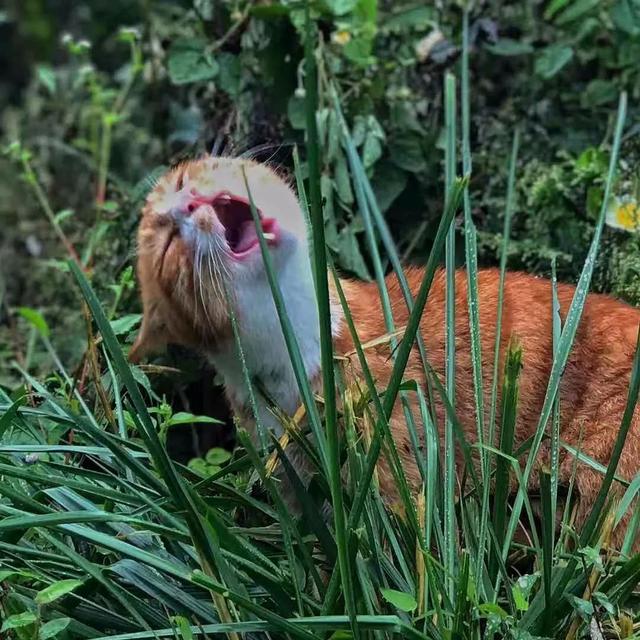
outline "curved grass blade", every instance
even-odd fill
[[[359,615],[358,624],[363,630],[370,631],[380,630],[392,634],[399,634],[413,640],[424,640],[426,636],[412,629],[397,616],[387,615]],[[264,621],[248,621],[239,623],[225,624],[212,624],[190,627],[190,631],[195,635],[209,635],[227,633],[231,631],[241,634],[275,631],[274,625]],[[351,627],[348,616],[318,616],[316,617],[292,618],[288,622],[297,627],[307,627],[318,632],[323,632],[347,630]],[[175,637],[175,629],[160,629],[149,632],[131,633],[109,636],[110,640],[145,640],[152,638]],[[94,640],[106,640],[106,636]]]
[[[552,412],[562,373],[566,364],[587,297],[594,268],[607,209],[609,204],[612,187],[618,161],[620,142],[626,116],[627,96],[624,91],[620,96],[617,119],[609,167],[601,209],[591,245],[566,318],[552,367],[546,394],[532,445],[523,476],[524,484],[519,489],[509,525],[509,535],[503,550],[503,557],[507,556],[509,539],[513,537],[524,499],[527,486],[547,424]],[[569,561],[563,572],[563,576],[552,596],[554,603],[563,591],[574,573],[578,560],[574,558]],[[536,598],[525,615],[527,623],[535,628],[543,611],[542,601]],[[589,538],[601,514],[593,509],[581,534],[581,541]],[[631,391],[625,413],[626,420],[630,403],[637,401],[637,388],[634,396]],[[612,456],[610,466],[613,465],[613,474],[618,461]],[[637,350],[634,365],[634,376],[636,375],[637,357]],[[602,504],[599,494],[598,503]]]

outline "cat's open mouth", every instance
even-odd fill
[[[245,198],[225,193],[216,197],[213,203],[217,218],[225,229],[225,238],[230,251],[236,259],[244,258],[259,248],[259,240],[249,201]],[[279,231],[276,219],[263,217],[260,211],[258,211],[265,239],[270,246],[278,245]]]

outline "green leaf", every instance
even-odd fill
[[[592,601],[585,600],[574,595],[568,593],[567,597],[569,601],[574,609],[583,620],[588,621],[590,620],[594,613],[594,609]]]
[[[230,452],[224,449],[218,447],[214,447],[208,451],[205,457],[206,462],[211,465],[219,466],[228,461],[232,456]]]
[[[337,155],[334,172],[334,178],[336,191],[339,198],[345,205],[353,205],[354,199],[348,167],[346,160],[343,154],[341,153]]]
[[[614,101],[617,97],[618,93],[618,89],[616,85],[613,81],[600,79],[590,81],[581,97],[581,104],[586,107],[600,106]]]
[[[632,36],[636,36],[640,35],[640,2],[637,0],[618,0],[611,9],[610,15],[614,24],[619,30]]]
[[[173,426],[182,424],[197,423],[223,424],[221,421],[209,416],[200,416],[185,412],[178,412],[171,416],[167,422],[167,426]]]
[[[172,82],[176,85],[211,80],[218,74],[219,68],[218,64],[206,50],[204,41],[196,39],[179,39],[174,42],[170,48],[168,60],[168,71]]]
[[[0,632],[4,632],[10,630],[24,627],[34,623],[37,621],[37,616],[32,612],[28,611],[20,614],[15,614],[10,616],[5,620],[0,628]]]
[[[355,8],[358,3],[358,0],[323,0],[328,9],[333,15],[338,16],[342,16],[350,12]]]
[[[36,594],[35,598],[35,602],[40,605],[48,604],[71,592],[83,584],[84,580],[72,579],[64,579],[50,585]]]
[[[589,12],[600,5],[601,0],[576,0],[556,17],[555,21],[557,25],[565,25],[585,16]]]
[[[218,79],[217,83],[223,91],[233,97],[237,96],[240,92],[242,74],[241,69],[240,59],[237,55],[226,52],[218,54],[217,60],[219,67]]]
[[[353,62],[359,65],[366,65],[372,63],[372,58],[371,54],[374,38],[373,34],[364,33],[365,34],[354,37],[344,46],[343,51],[346,57]]]
[[[516,608],[520,611],[527,611],[529,607],[529,597],[534,586],[538,579],[538,574],[528,574],[520,577],[512,587],[512,594]]]
[[[306,125],[305,103],[304,99],[294,94],[289,98],[287,109],[287,114],[292,127],[297,130],[303,130]]]
[[[505,56],[515,56],[529,54],[533,52],[534,50],[533,46],[529,43],[521,41],[517,41],[509,38],[502,38],[493,44],[487,46],[487,49],[496,55]]]
[[[19,307],[17,310],[19,314],[31,324],[44,338],[48,338],[50,335],[50,329],[46,321],[41,313],[33,308],[25,307]]]
[[[387,588],[383,588],[380,590],[382,596],[386,601],[402,611],[411,612],[417,608],[417,602],[413,595],[411,594],[396,590]]]
[[[362,279],[366,280],[370,280],[370,274],[363,257],[354,231],[351,227],[345,227],[340,233],[338,237],[338,250],[341,266],[355,274]]]
[[[592,596],[593,600],[599,605],[604,608],[607,613],[611,615],[615,615],[615,607],[606,594],[599,591],[595,591]]]
[[[189,461],[187,466],[195,473],[203,478],[207,478],[216,473],[218,469],[208,464],[204,459],[200,458],[194,458]]]
[[[111,326],[115,334],[118,335],[126,334],[139,324],[142,318],[142,314],[127,314],[115,320],[110,321]]]
[[[496,604],[492,603],[485,603],[478,606],[478,609],[481,614],[482,615],[487,617],[492,616],[496,616],[502,620],[509,618],[507,612],[500,606]]]
[[[370,116],[366,122],[366,130],[362,152],[362,158],[365,168],[370,168],[382,156],[382,141],[384,141],[384,132],[374,115]]]
[[[39,640],[47,640],[56,636],[63,631],[64,631],[71,621],[71,619],[67,617],[51,620],[42,625],[39,630],[38,637]]]
[[[433,7],[421,6],[406,9],[385,18],[380,27],[383,30],[397,30],[399,31],[412,29],[419,29],[430,26],[435,26],[436,11]]]
[[[56,89],[56,77],[53,68],[45,64],[41,64],[36,67],[36,72],[38,80],[49,92],[50,94],[54,94]]]
[[[359,22],[365,25],[366,27],[375,31],[378,7],[378,0],[358,0],[357,6],[354,12]]]
[[[12,576],[16,575],[20,575],[20,572],[19,572],[15,570],[0,570],[0,582],[3,582],[7,580]]]
[[[544,49],[535,62],[535,72],[545,79],[549,79],[556,75],[573,58],[574,52],[571,47],[560,44],[555,44]]]
[[[379,138],[372,135],[367,135],[363,149],[363,163],[366,169],[370,167],[382,156],[382,146]]]
[[[417,173],[423,171],[426,167],[426,160],[420,136],[406,132],[408,133],[400,133],[392,137],[389,147],[390,156],[392,161],[400,168],[413,173]]]
[[[404,190],[407,184],[407,174],[395,165],[385,160],[383,160],[376,165],[373,180],[373,186],[376,199],[379,209],[382,213],[386,212],[392,204]]]
[[[593,566],[598,570],[602,572],[604,570],[603,563],[599,548],[591,547],[587,546],[582,548],[578,550],[578,553],[584,557],[588,566]]]
[[[63,221],[75,214],[75,211],[72,209],[66,208],[59,211],[55,214],[55,220],[59,225]]]
[[[549,20],[571,0],[551,0],[551,1],[545,10],[544,15],[545,19]]]
[[[518,584],[514,584],[512,588],[512,593],[515,605],[517,610],[522,611],[526,611],[529,606],[528,600],[524,596],[521,589]]]
[[[183,616],[176,616],[172,618],[172,620],[176,627],[180,637],[183,640],[193,640],[193,633],[188,619]]]
[[[367,124],[366,119],[362,116],[358,115],[355,119],[352,131],[352,139],[354,144],[358,147],[362,145],[365,139],[367,131]]]

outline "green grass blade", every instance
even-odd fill
[[[553,410],[552,421],[551,446],[550,457],[550,471],[551,511],[555,516],[557,509],[557,500],[559,477],[560,422],[560,393],[558,393]],[[558,293],[556,267],[555,257],[552,263],[552,307],[553,347],[554,359],[557,351],[562,330],[562,326]],[[556,532],[552,531],[552,539]]]
[[[575,294],[566,317],[564,326],[558,346],[558,352],[553,362],[546,394],[534,439],[523,475],[525,485],[519,488],[509,525],[508,534],[503,551],[503,558],[508,552],[508,542],[513,537],[525,498],[526,488],[534,466],[547,423],[551,414],[561,378],[576,334],[588,292],[594,268],[618,159],[621,138],[626,114],[627,98],[626,93],[622,93],[620,99],[612,152],[602,206],[592,242],[580,277],[577,285]]]
[[[626,115],[627,99],[626,93],[622,93],[619,100],[618,113],[609,167],[603,200],[593,239],[567,315],[558,346],[558,350],[552,366],[547,390],[540,417],[523,477],[525,484],[519,488],[509,527],[511,538],[515,530],[525,496],[526,486],[537,457],[538,450],[544,434],[546,425],[552,412],[562,373],[566,364],[588,293],[589,286],[595,263],[618,160],[620,144]],[[568,562],[552,595],[552,601],[556,602],[573,576],[579,559],[574,557]],[[536,598],[525,615],[526,623],[532,628],[537,628],[544,611],[542,599]],[[593,508],[580,537],[581,543],[590,538],[601,513]],[[631,404],[635,405],[638,389],[634,389],[632,384],[621,431],[625,428],[624,423],[628,417],[628,411]],[[636,351],[632,381],[637,374],[638,351]],[[612,456],[613,474],[618,460]],[[507,539],[503,551],[503,558],[508,552]],[[617,451],[620,432],[613,451]],[[602,504],[599,493],[598,504]]]
[[[508,457],[512,457],[517,416],[519,389],[519,378],[522,367],[522,350],[511,344],[506,357],[502,397],[500,444],[499,448],[503,455]],[[502,455],[496,462],[493,519],[493,526],[496,538],[501,546],[504,542],[506,521],[507,503],[510,490],[510,478],[509,469],[511,465]],[[501,552],[497,547],[492,554],[491,570],[490,574],[493,581],[498,574],[498,561],[496,557]]]
[[[394,336],[396,329],[389,292],[376,236],[376,231],[371,214],[371,206],[366,196],[366,187],[369,182],[362,168],[362,163],[350,134],[343,119],[337,103],[337,95],[334,91],[334,101],[339,112],[342,125],[341,129],[353,177],[353,183],[358,207],[364,221],[365,233],[372,262],[383,314],[386,330],[392,336],[390,343],[392,353],[391,358],[395,361],[395,353],[398,342]],[[416,423],[406,393],[401,393],[400,396],[409,437],[413,447],[415,456],[424,481],[426,477],[426,471],[420,449]],[[408,487],[402,465],[398,464],[396,470],[396,480],[400,482],[399,492],[405,497],[408,493]],[[388,443],[392,453],[395,457],[395,444],[393,440]],[[422,339],[419,333],[415,340],[421,349]],[[412,512],[413,508],[407,500],[403,500],[407,509]],[[401,270],[397,275],[400,281],[405,276]]]
[[[516,167],[519,145],[519,133],[516,129],[513,140],[509,164],[507,190],[502,238],[497,306],[496,311],[496,331],[494,347],[491,394],[489,416],[487,427],[486,443],[493,447],[495,443],[496,420],[497,410],[497,396],[499,381],[500,359],[500,347],[502,336],[502,324],[504,297],[504,285],[510,235],[515,202],[515,185]],[[479,555],[483,557],[487,536],[487,532],[490,510],[491,484],[485,475],[484,479],[480,517],[480,527],[477,546]],[[487,452],[483,457],[483,472],[491,474],[492,458]]]
[[[272,632],[278,630],[273,624],[260,620],[227,624],[212,624],[193,626],[189,628],[193,635],[202,635],[209,636],[228,633],[232,631],[241,634],[254,634],[262,632]],[[379,630],[392,634],[399,634],[416,640],[424,638],[422,634],[409,630],[406,625],[399,617],[390,615],[359,615],[358,624],[365,630],[370,631]],[[306,627],[318,632],[343,631],[348,631],[350,627],[350,621],[348,616],[339,616],[324,616],[293,618],[287,621],[296,627]],[[168,628],[145,632],[139,632],[108,636],[112,640],[146,640],[152,638],[175,637],[175,629]],[[106,636],[95,640],[106,640]]]
[[[368,453],[362,476],[359,480],[354,506],[350,515],[349,528],[353,529],[357,524],[356,518],[361,515],[361,504],[358,497],[367,495],[371,478],[380,451],[381,443],[385,443],[391,470],[403,504],[407,511],[407,516],[412,525],[413,529],[417,532],[419,528],[417,516],[406,478],[402,470],[402,464],[393,440],[388,421],[388,416],[383,405],[380,400],[373,375],[369,368],[353,319],[350,314],[342,286],[333,266],[331,265],[336,290],[344,311],[344,318],[355,345],[356,352],[371,399],[376,409],[377,417],[375,424],[376,430],[373,436],[372,445]],[[373,444],[380,443],[380,447]]]
[[[484,444],[485,436],[485,416],[480,323],[480,307],[478,291],[477,231],[471,215],[472,208],[468,186],[463,195],[465,252],[467,283],[467,300],[469,320],[470,341],[476,422],[477,441],[480,447]],[[463,175],[470,177],[472,172],[472,158],[470,144],[470,91],[469,68],[469,11],[467,7],[463,14],[461,73],[461,110],[462,132],[462,153]],[[476,588],[480,588],[482,584],[485,539],[480,526],[474,571]],[[482,477],[484,483],[490,483],[490,470],[488,454],[484,453],[482,457]],[[484,517],[480,512],[480,524]]]
[[[468,553],[463,550],[461,554],[460,571],[456,587],[456,603],[453,624],[452,638],[463,638],[469,636],[468,627],[472,617],[471,612],[472,600],[468,597],[469,581],[469,566],[470,562]]]
[[[327,448],[327,467],[331,494],[339,567],[347,610],[351,620],[352,631],[356,640],[360,637],[357,619],[357,607],[350,556],[347,550],[347,532],[339,454],[339,443],[333,362],[333,339],[331,325],[331,308],[329,295],[326,248],[320,186],[319,145],[317,129],[318,85],[315,51],[316,36],[312,24],[309,4],[306,9],[305,60],[305,101],[307,132],[307,159],[309,171],[309,209],[312,232],[315,282],[320,324],[320,340]]]
[[[453,600],[455,593],[455,585],[457,534],[455,512],[456,462],[455,440],[452,421],[446,416],[444,438],[444,543],[444,562],[448,580],[449,597]],[[456,374],[455,327],[456,296],[455,291],[456,260],[455,251],[455,224],[451,223],[448,231],[445,248],[446,282],[445,313],[445,383],[448,399],[455,411],[455,378]],[[445,194],[449,197],[456,173],[456,81],[454,75],[446,74],[444,90],[445,96],[445,134],[446,138],[445,157]]]
[[[553,507],[551,484],[551,475],[549,469],[543,468],[540,471],[540,489],[542,509],[542,577],[545,606],[548,610],[552,610],[552,575],[553,553],[554,546],[553,542],[556,519]]]

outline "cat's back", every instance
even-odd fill
[[[640,310],[609,296],[593,293],[588,295],[564,375],[561,389],[567,416],[591,412],[608,397],[626,394],[632,365],[640,319]],[[526,422],[535,422],[544,400],[553,361],[553,322],[552,285],[550,280],[519,272],[507,272],[505,276],[500,336],[500,376],[505,356],[510,345],[521,349],[523,366],[520,378],[520,417]],[[374,283],[347,281],[344,286],[360,341],[364,343],[380,341],[366,352],[375,376],[381,382],[388,378],[392,365],[390,340],[378,340],[388,332],[377,287]],[[471,339],[466,271],[458,270],[455,275],[456,375],[456,406],[462,414],[474,412],[474,398]],[[498,269],[480,269],[476,280],[485,396],[489,402],[498,320],[500,273]],[[447,279],[445,270],[439,268],[435,273],[421,321],[421,332],[430,364],[443,380],[446,360],[446,301]],[[389,275],[387,285],[396,329],[400,331],[407,325],[409,314],[402,289],[395,275]],[[557,288],[561,323],[563,327],[575,292],[574,285],[560,283]],[[424,277],[423,268],[408,267],[405,272],[408,285],[415,299]],[[424,370],[415,349],[405,375],[417,380],[424,379]],[[345,352],[354,349],[346,328],[338,342],[338,351]]]

